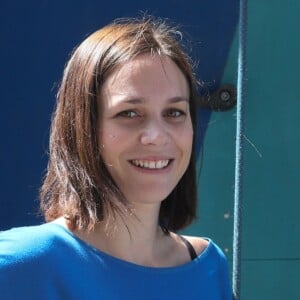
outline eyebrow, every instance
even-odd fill
[[[132,98],[134,99],[129,99],[121,102],[124,102],[122,103],[137,104],[142,104],[148,101],[145,100],[147,99],[141,98]],[[182,96],[178,96],[176,97],[171,98],[166,102],[171,103],[186,102],[190,102],[189,98],[181,97]]]

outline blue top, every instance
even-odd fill
[[[17,228],[0,233],[0,296],[2,300],[16,299],[44,300],[69,299],[74,300],[79,299],[132,300],[189,299],[232,300],[227,263],[224,254],[210,239],[207,249],[193,260],[180,266],[159,268],[142,266],[122,260],[107,254],[95,248],[78,238],[62,226],[54,223],[47,223],[37,226]]]

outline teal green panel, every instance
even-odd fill
[[[298,18],[298,13],[300,9],[300,1],[283,1],[272,1],[272,6],[266,5],[264,1],[249,1],[248,56],[248,71],[246,115],[246,136],[253,145],[247,142],[245,146],[244,207],[244,246],[243,253],[245,258],[299,258],[300,236],[300,224],[299,220],[300,202],[300,161],[299,157],[300,149],[300,105],[298,88],[300,81],[299,75],[300,71],[300,44]]]
[[[199,180],[199,190],[198,219],[186,232],[191,234],[207,236],[215,240],[225,253],[230,260],[232,257],[232,235],[233,217],[234,177],[235,147],[235,138],[236,110],[234,108],[225,112],[212,112],[209,124],[207,129],[203,147],[203,159],[198,161],[198,167],[200,171]],[[231,84],[235,85],[236,81],[237,59],[237,44],[235,39],[232,46],[224,73],[222,82],[225,84]]]
[[[258,300],[285,300],[294,299],[292,300],[300,299],[300,288],[299,290],[300,276],[299,272],[300,266],[300,261],[280,261],[272,260],[270,261],[244,261],[242,272],[243,277],[241,299]]]
[[[247,74],[244,149],[244,163],[242,196],[243,200],[242,293],[241,300],[265,300],[300,299],[299,285],[300,281],[300,217],[300,100],[299,96],[300,76],[300,43],[299,24],[300,1],[294,0],[281,1],[275,0],[271,2],[253,0],[249,2],[247,60]],[[215,239],[231,261],[232,253],[232,219],[234,196],[235,132],[236,115],[234,109],[226,112],[216,112],[212,113],[205,139],[203,165],[200,177],[199,204],[199,220],[189,229],[191,233],[206,235]],[[223,78],[223,83],[234,83],[237,79],[237,40],[233,46]]]

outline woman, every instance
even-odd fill
[[[66,67],[57,98],[57,105],[51,127],[49,166],[41,191],[41,208],[48,223],[38,226],[14,229],[0,234],[0,299],[230,299],[231,295],[226,261],[222,252],[211,240],[195,237],[183,237],[175,233],[191,223],[195,216],[196,204],[195,161],[194,143],[196,82],[189,59],[179,44],[180,33],[163,22],[149,18],[114,22],[91,35],[75,50]]]

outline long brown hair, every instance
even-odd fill
[[[63,78],[57,96],[57,102],[52,121],[50,139],[50,156],[46,175],[40,192],[41,202],[41,209],[47,221],[51,221],[61,216],[67,216],[71,225],[75,229],[92,229],[97,222],[103,221],[107,225],[113,220],[117,213],[123,214],[130,209],[126,200],[106,169],[100,154],[98,137],[99,95],[104,82],[114,68],[131,60],[138,55],[144,53],[151,53],[155,55],[166,56],[173,60],[186,77],[190,90],[190,110],[194,131],[196,127],[195,107],[196,89],[196,82],[190,60],[180,44],[181,34],[177,29],[166,24],[166,21],[150,17],[138,19],[120,20],[106,26],[92,34],[77,47],[65,68]],[[176,231],[190,224],[195,217],[197,197],[196,187],[195,150],[193,145],[191,160],[185,173],[175,188],[162,203],[160,211],[159,221],[162,229]]]

